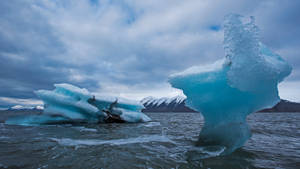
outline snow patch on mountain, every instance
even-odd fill
[[[26,109],[29,110],[27,109],[31,110],[35,109],[39,110],[43,110],[44,108],[44,107],[40,105],[34,106],[28,106],[20,105],[17,105],[13,106],[9,109],[12,110],[22,110]]]
[[[177,96],[170,98],[167,97],[157,98],[150,96],[148,97],[147,97],[141,100],[141,102],[144,106],[148,106],[150,105],[155,106],[159,106],[164,103],[165,105],[169,105],[171,103],[180,104],[184,102],[186,98],[186,97],[181,96]]]

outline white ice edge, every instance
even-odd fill
[[[210,72],[222,69],[222,68],[225,63],[225,59],[221,59],[214,62],[215,63],[203,65],[193,66],[183,71],[176,73],[170,75],[170,78],[178,76],[185,76],[189,75],[202,73],[206,72]]]

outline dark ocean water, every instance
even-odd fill
[[[203,125],[203,120],[200,114],[192,113],[147,113],[153,120],[154,122],[134,124],[117,124],[83,125],[79,126],[69,125],[60,125],[28,127],[0,124],[0,168],[52,168],[56,169],[63,168],[113,168],[117,169],[152,168],[205,168],[216,169],[277,168],[292,169],[300,168],[300,113],[256,113],[249,116],[248,121],[252,129],[252,137],[243,148],[239,149],[231,155],[223,156],[217,156],[219,151],[207,151],[199,147],[194,146]],[[5,113],[0,116],[5,117],[10,116]]]

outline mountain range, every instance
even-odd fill
[[[178,97],[168,98],[165,97],[161,98],[147,97],[141,100],[141,102],[144,106],[145,108],[141,111],[146,112],[195,112],[197,111],[191,109],[185,105],[185,102],[186,98],[181,96],[176,96]],[[261,111],[258,112],[300,112],[300,103],[293,102],[286,100],[281,99],[280,102],[271,108],[261,110]]]
[[[143,99],[141,101],[145,108],[141,111],[144,112],[196,112],[196,111],[190,108],[185,105],[186,98],[182,96],[178,96],[170,98],[165,97],[159,98],[155,98],[150,96]],[[289,100],[283,100],[283,98],[280,102],[271,108],[264,109],[258,112],[300,112],[300,103],[288,101]],[[19,105],[17,105],[7,109],[1,111],[23,111],[25,110],[31,112],[42,112],[43,108],[43,106],[28,107]]]
[[[149,96],[151,97],[147,97],[141,100],[141,102],[144,106],[146,108],[141,111],[146,112],[196,112],[185,105],[185,102],[186,98],[181,96],[178,96],[170,98],[165,97],[161,98],[157,98],[159,99]]]

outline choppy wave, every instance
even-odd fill
[[[61,138],[62,139],[54,138],[49,138],[52,140],[56,142],[61,145],[66,146],[81,146],[79,145],[93,146],[106,144],[113,145],[119,145],[134,144],[138,143],[157,142],[165,142],[174,143],[174,142],[165,136],[159,135],[150,135],[148,136],[142,136],[134,138],[123,139],[107,140],[90,139],[82,140],[84,139],[79,139]]]

